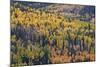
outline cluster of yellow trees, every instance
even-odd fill
[[[20,8],[12,6],[11,7],[11,65],[29,65],[42,64],[59,63],[73,62],[90,61],[94,61],[95,59],[95,27],[93,23],[81,21],[77,19],[71,20],[71,17],[70,19],[57,13],[42,11],[41,10],[28,7],[26,9],[28,10],[21,10],[21,6]]]

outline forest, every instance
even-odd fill
[[[65,4],[58,4],[52,3],[54,4],[44,3],[39,3],[31,2],[13,1],[12,0],[10,9],[11,15],[11,22],[10,20],[11,28],[11,59],[11,66],[18,66],[35,65],[50,64],[69,63],[80,62],[84,62],[95,61],[95,11],[94,6],[91,7],[83,5],[72,5],[72,6]],[[39,6],[36,8],[37,5],[40,5],[40,8]],[[76,10],[76,12],[75,12],[72,10]],[[87,10],[91,10],[92,11],[87,11]],[[70,8],[67,7],[70,6]],[[76,7],[73,7],[74,6]]]

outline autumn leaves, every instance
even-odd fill
[[[13,6],[11,6],[11,64],[14,65],[33,65],[42,64],[59,63],[63,63],[87,61],[94,61],[95,59],[95,27],[93,23],[81,21],[78,19],[70,20],[71,18],[69,19],[64,16],[57,13],[50,12],[44,11],[42,11],[38,9],[30,8],[26,8],[26,10],[22,10],[20,6],[20,8]]]

